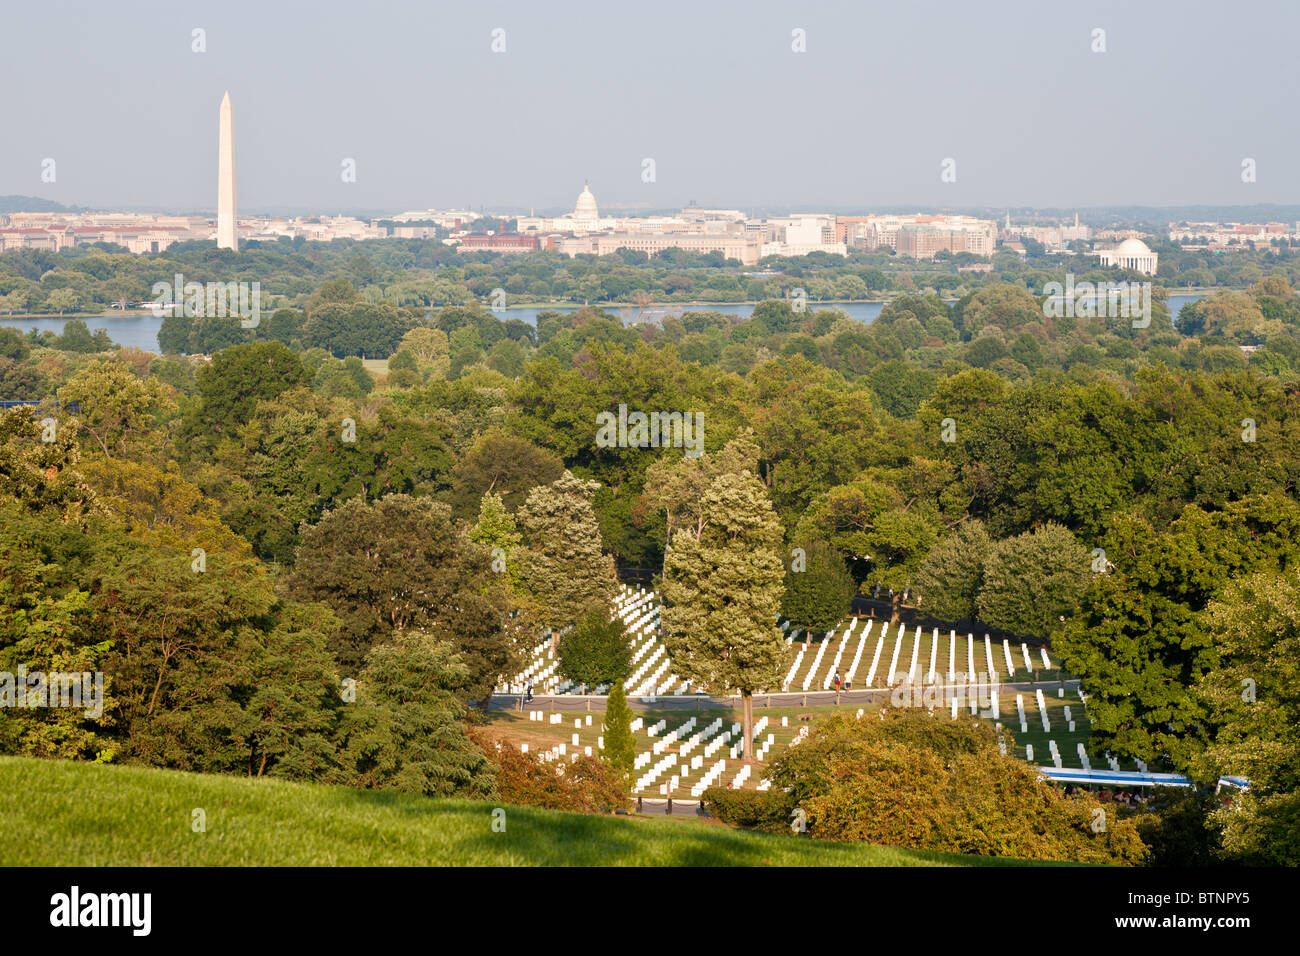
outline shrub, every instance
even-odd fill
[[[626,787],[618,773],[597,758],[581,756],[571,763],[545,763],[532,754],[524,753],[511,744],[492,739],[480,730],[471,730],[470,735],[479,745],[495,768],[497,791],[500,800],[509,804],[547,809],[593,813],[608,813],[627,808]]]
[[[782,791],[733,790],[725,787],[710,787],[703,793],[703,801],[709,813],[722,822],[744,828],[776,832],[787,829],[791,823],[791,815],[796,805],[792,796]]]
[[[1143,841],[1150,850],[1149,865],[1157,867],[1204,867],[1214,863],[1219,840],[1209,821],[1210,813],[1219,805],[1212,794],[1188,788],[1159,787],[1154,789],[1149,810],[1136,816],[1134,820]]]
[[[994,729],[969,717],[954,721],[918,709],[885,711],[879,719],[837,715],[820,722],[810,737],[775,760],[767,775],[775,788],[789,788],[789,799],[806,811],[809,834],[824,839],[867,842],[916,849],[981,855],[1133,865],[1142,862],[1147,852],[1132,822],[1119,820],[1112,808],[1103,819],[1095,813],[1102,806],[1089,797],[1065,798],[1031,766],[1000,753]]]

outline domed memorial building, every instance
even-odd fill
[[[1131,238],[1125,240],[1113,249],[1099,251],[1100,265],[1107,267],[1116,267],[1129,269],[1148,274],[1156,274],[1158,254],[1152,251],[1142,240]]]

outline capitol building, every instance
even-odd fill
[[[600,217],[597,202],[588,185],[584,182],[584,187],[576,202],[572,212],[558,217],[517,217],[517,230],[521,233],[561,233],[577,235],[615,230],[618,224],[617,219]]]
[[[1113,249],[1099,251],[1100,265],[1104,267],[1114,267],[1128,269],[1147,274],[1156,274],[1157,268],[1158,254],[1154,252],[1140,239],[1130,238],[1125,240]]]

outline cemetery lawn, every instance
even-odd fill
[[[1022,861],[931,853],[857,844],[837,844],[675,820],[576,814],[506,806],[506,832],[492,831],[493,803],[429,798],[312,784],[30,758],[0,757],[0,814],[9,835],[5,856],[6,865],[130,865],[229,866],[254,865],[569,865],[940,866],[1031,865]],[[206,811],[206,832],[193,832],[191,821],[196,807]]]

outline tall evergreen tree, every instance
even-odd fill
[[[603,734],[606,744],[600,756],[609,766],[619,772],[626,783],[630,783],[635,761],[635,740],[631,727],[631,712],[627,701],[622,679],[615,681],[610,690],[604,720]]]
[[[521,576],[525,590],[538,605],[541,623],[556,630],[576,622],[592,608],[607,609],[617,585],[613,557],[604,553],[600,531],[591,497],[600,484],[576,478],[567,470],[554,483],[533,488],[518,515],[526,542],[520,557]]]
[[[784,569],[779,551],[782,539],[781,525],[761,483],[751,472],[719,475],[703,498],[703,523],[698,535],[685,528],[677,530],[665,561],[663,622],[665,643],[677,673],[718,693],[734,691],[742,696],[745,760],[753,761],[753,693],[779,685],[785,644],[776,625],[782,597]]]

